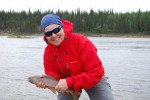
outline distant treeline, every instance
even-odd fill
[[[114,14],[113,10],[104,11],[100,11],[96,12],[92,9],[91,8],[90,12],[82,11],[80,9],[76,9],[78,10],[70,12],[66,11],[61,11],[59,10],[55,12],[57,14],[64,19],[70,20],[74,25],[74,32],[94,33],[99,33],[97,34],[104,33],[123,33],[121,34],[133,33],[137,34],[138,33],[146,34],[150,34],[150,11],[142,12],[141,12],[140,8],[139,11],[135,12],[130,12],[124,13],[118,12],[120,13],[115,12]],[[49,13],[53,13],[54,12],[50,10],[48,11],[42,12],[39,10],[32,12],[31,13],[30,8],[28,12],[23,11],[19,12],[11,11],[4,12],[6,11],[0,11],[0,32],[12,33],[40,33],[41,31],[40,23],[42,16]]]

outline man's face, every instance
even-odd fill
[[[44,31],[44,35],[45,35],[49,43],[50,43],[56,46],[59,46],[62,41],[63,41],[65,36],[64,31],[62,27],[62,26],[56,24],[52,24],[48,26],[47,26]]]

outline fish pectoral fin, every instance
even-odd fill
[[[52,88],[47,88],[50,89],[55,95],[56,93],[56,89]]]

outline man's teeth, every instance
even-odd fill
[[[60,39],[56,38],[58,39],[54,39],[53,41],[58,41]]]

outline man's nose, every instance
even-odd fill
[[[54,33],[52,33],[52,37],[55,37],[57,35]]]

